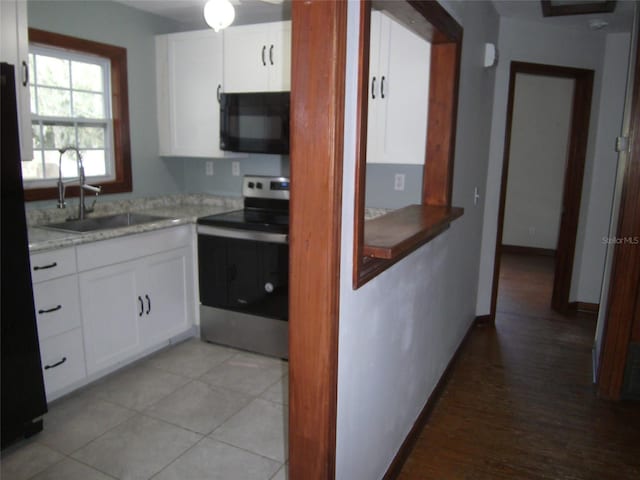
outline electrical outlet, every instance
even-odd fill
[[[206,164],[206,175],[209,176],[213,176],[214,174],[214,168],[213,161],[207,161]]]
[[[394,185],[394,190],[399,191],[404,191],[405,187],[405,174],[395,174]]]
[[[238,161],[232,161],[232,175],[235,176],[239,176],[240,174],[240,162]]]

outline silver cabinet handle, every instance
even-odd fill
[[[381,84],[380,88],[381,98],[383,99],[385,98],[384,89],[385,76],[382,76],[381,79]]]
[[[139,296],[137,297],[140,304],[140,309],[139,314],[140,318],[143,314],[144,312],[144,306],[143,299]]]
[[[148,316],[151,310],[151,306],[150,299],[149,295],[146,295],[145,293],[145,298],[147,301],[147,309],[146,313]]]
[[[375,93],[375,87],[376,77],[374,76],[372,77],[371,88],[371,95],[372,99],[374,99],[376,98]]]
[[[261,54],[263,66],[266,66],[266,61],[265,57],[266,49],[266,45],[263,45],[262,50],[262,54]]]
[[[273,56],[274,45],[272,44],[270,47],[269,52],[270,65],[274,65]]]
[[[220,103],[221,99],[221,84],[218,84],[217,89],[216,97],[217,96],[218,103]]]

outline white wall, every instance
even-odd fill
[[[502,244],[549,249],[556,249],[562,204],[563,185],[568,149],[574,85],[575,81],[571,79],[518,73],[516,77],[514,97],[503,235]]]
[[[466,209],[464,216],[453,223],[447,232],[416,251],[356,291],[351,287],[353,238],[357,72],[358,2],[351,0],[349,4],[344,168],[339,349],[336,478],[347,480],[370,480],[382,477],[424,405],[446,366],[474,319],[482,221],[482,204],[473,206],[473,188],[483,186],[486,177],[489,131],[495,70],[482,68],[484,42],[497,40],[497,17],[490,2],[458,2],[447,4],[464,28],[464,35],[456,144],[453,203]]]
[[[510,64],[512,60],[583,68],[595,70],[591,116],[580,214],[570,301],[598,302],[597,298],[578,296],[578,287],[582,273],[591,270],[583,265],[592,261],[584,253],[587,218],[589,208],[594,164],[597,127],[612,121],[608,116],[600,117],[601,94],[606,98],[613,98],[624,93],[607,90],[602,92],[602,69],[606,34],[602,33],[547,26],[541,23],[525,21],[502,17],[500,23],[498,47],[500,54],[496,76],[490,146],[489,168],[486,185],[486,194],[477,311],[478,315],[489,314],[490,306],[500,187],[503,157]]]
[[[582,265],[577,287],[577,300],[598,303],[605,261],[606,245],[602,238],[608,235],[618,155],[614,150],[615,139],[621,132],[625,89],[626,85],[630,44],[630,33],[617,33],[606,35],[602,82],[602,95],[600,99],[600,116],[596,137],[595,158],[590,189],[591,193],[587,207],[589,212],[585,227],[584,245],[580,261]]]

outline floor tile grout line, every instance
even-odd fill
[[[285,459],[283,462],[278,459],[275,459],[253,451],[249,450],[246,448],[242,447],[221,439],[211,437],[209,434],[206,438],[215,441],[225,444],[225,445],[233,447],[251,454],[259,456],[265,459],[279,463],[282,465],[288,462],[288,455],[285,455]]]

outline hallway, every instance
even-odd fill
[[[591,377],[591,350],[595,328],[595,317],[580,314],[570,317],[562,317],[549,309],[553,276],[553,258],[504,254],[502,260],[496,327],[480,326],[474,328],[461,352],[443,392],[400,475],[399,479],[636,479],[640,478],[640,404],[609,403],[595,398]]]

